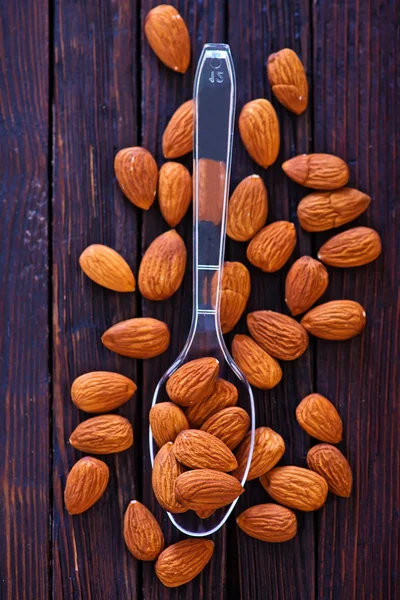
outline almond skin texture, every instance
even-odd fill
[[[170,339],[170,335],[168,327],[164,322],[151,318],[134,318],[116,324],[106,331],[101,338],[104,345],[109,349],[119,354],[133,358],[145,359],[154,357],[165,352],[169,345]]]
[[[133,442],[133,431],[131,423],[125,418],[118,415],[110,414],[95,417],[88,419],[80,424],[71,435],[69,441],[73,447],[84,452],[96,454],[107,454],[124,451],[132,446]]]
[[[161,168],[159,173],[158,196],[159,204],[161,212],[165,220],[171,227],[175,227],[182,219],[185,215],[189,207],[192,197],[192,179],[190,173],[184,165],[174,162],[167,162]]]
[[[291,49],[285,48],[276,53],[270,55],[268,59],[267,68],[268,78],[274,94],[280,103],[286,108],[298,115],[302,114],[307,107],[308,101],[308,84],[303,64],[295,52]]]
[[[159,301],[167,299],[173,295],[181,285],[185,271],[187,254],[185,245],[182,239],[175,230],[170,230],[159,236],[153,241],[147,249],[142,259],[139,270],[138,279],[139,290],[146,299]]]
[[[278,119],[275,110],[270,102],[264,98],[260,98],[252,101],[244,105],[239,116],[239,129],[241,138],[246,149],[255,162],[265,168],[273,164],[278,156],[280,145],[280,135]]]
[[[84,374],[74,380],[71,389],[71,395],[73,403],[81,410],[90,413],[99,413],[112,411],[127,402],[137,390],[136,384],[130,379],[117,373],[102,371],[96,371]]]
[[[221,288],[220,317],[221,329],[224,334],[232,330],[239,320],[243,313],[247,304],[251,289],[251,283],[250,274],[246,266],[239,262],[225,262],[223,269]],[[216,299],[218,280],[218,272],[212,277],[211,288],[212,305],[216,306]]]
[[[328,486],[324,478],[314,472],[307,469],[294,466],[285,466],[281,467],[276,467],[261,477],[260,481],[267,493],[276,501],[288,507],[307,512],[317,510],[325,503],[328,492]]]
[[[64,499],[66,508],[70,515],[81,514],[87,510],[97,502],[104,492],[107,486],[109,478],[109,467],[102,461],[90,456],[85,456],[74,465],[68,475],[64,495]]]
[[[253,506],[241,513],[237,519],[237,524],[247,535],[266,542],[285,542],[295,537],[297,530],[297,519],[295,514],[288,508],[275,504],[270,503]]]
[[[357,227],[352,229],[345,231],[333,237],[324,244],[319,250],[318,257],[321,261],[328,265],[336,267],[355,267],[365,265],[375,260],[381,253],[382,248],[380,236],[375,230],[365,227]]]
[[[181,406],[189,406],[201,401],[210,396],[213,391],[215,382],[219,369],[219,363],[217,359],[210,357],[203,357],[205,358],[196,359],[189,362],[178,368],[170,377],[166,385],[166,390],[168,395],[172,401]]]
[[[364,308],[357,302],[346,300],[338,300],[325,303],[313,309],[306,314],[301,321],[301,325],[311,334],[322,339],[331,340],[346,340],[360,334],[364,329],[366,322],[366,314]]]
[[[260,176],[254,174],[247,177],[241,181],[234,191],[230,199],[229,203],[227,223],[227,235],[232,239],[236,241],[249,241],[265,224],[268,212],[268,200],[267,191],[263,181]]]
[[[165,158],[172,159],[185,155],[193,150],[193,137],[194,129],[193,125],[194,111],[194,104],[192,99],[182,104],[175,112],[171,118],[164,132],[162,140],[162,149]]]
[[[223,379],[217,379],[211,396],[200,402],[186,408],[185,411],[187,417],[192,428],[198,428],[211,416],[223,409],[228,407],[235,406],[238,400],[238,390],[233,384]]]
[[[279,363],[259,346],[253,339],[245,335],[239,334],[234,337],[232,344],[232,353],[234,360],[239,368],[244,373],[250,384],[260,389],[271,389],[277,385],[282,378],[282,371]]]
[[[136,206],[147,211],[152,205],[155,199],[157,189],[158,175],[158,169],[157,164],[150,152],[144,148],[140,147],[133,147],[124,149],[119,151],[115,158],[114,165],[117,180],[121,189],[126,197]]]
[[[342,421],[334,405],[325,397],[317,393],[313,393],[305,397],[296,408],[296,417],[299,424],[309,435],[323,442],[338,443],[342,440]]]
[[[252,336],[259,345],[269,354],[279,359],[286,360],[294,360],[303,354],[308,347],[309,339],[306,330],[296,321],[290,317],[271,311],[256,311],[247,315],[247,325]]]
[[[149,11],[146,17],[144,29],[146,37],[152,49],[160,60],[168,67],[173,70],[180,73],[185,73],[190,63],[190,40],[188,31],[185,23],[178,11],[172,5],[159,5]]]
[[[176,497],[175,490],[175,483],[178,476],[185,472],[185,467],[178,462],[175,456],[172,442],[168,442],[158,452],[154,460],[152,475],[152,483],[153,491],[160,505],[166,510],[172,513],[182,513],[188,510],[179,503]]]
[[[96,283],[106,288],[119,292],[131,292],[135,290],[136,284],[133,274],[129,266],[119,253],[109,247],[99,244],[93,244],[84,250],[79,259],[79,264],[86,275]]]
[[[174,442],[178,434],[182,431],[189,428],[189,424],[185,414],[178,406],[171,402],[162,402],[153,406],[150,411],[149,418],[152,434],[159,448],[168,442]]]
[[[274,467],[284,454],[285,450],[285,444],[283,439],[278,433],[267,427],[260,427],[255,430],[254,448],[249,472],[247,477],[247,481],[253,480],[259,477]],[[238,463],[238,468],[231,474],[239,480],[242,480],[246,467],[249,453],[251,438],[250,431],[235,451],[235,455]]]
[[[347,460],[337,447],[327,444],[318,444],[310,449],[307,455],[307,463],[309,468],[323,477],[327,482],[329,491],[341,497],[350,497],[352,486],[352,472],[349,464]]]
[[[278,271],[287,262],[294,250],[296,243],[296,232],[294,224],[286,221],[278,221],[267,226],[263,229],[252,239],[247,248],[246,257],[255,266],[266,272],[272,273]]]
[[[156,562],[155,569],[156,575],[165,586],[171,588],[177,587],[186,584],[196,577],[205,567],[210,560],[214,550],[214,544],[211,540],[201,539],[187,539],[170,546],[163,551]]]
[[[348,187],[345,187],[337,190],[325,192],[314,192],[304,197],[300,202],[298,206],[297,213],[301,227],[307,231],[312,232],[316,232],[323,231],[338,227],[355,219],[366,210],[370,203],[371,199],[368,195],[363,193],[356,189]]]
[[[164,547],[164,537],[160,527],[157,521],[151,512],[140,502],[135,500],[130,502],[126,510],[124,518],[124,540],[130,552],[136,559],[146,561],[155,561]]]
[[[248,431],[250,424],[250,418],[246,411],[238,407],[229,407],[220,411],[211,417],[202,425],[201,430],[209,433],[218,438],[232,451],[241,441]]]
[[[174,445],[174,450],[175,456],[180,463],[192,469],[212,469],[225,472],[231,471],[237,467],[237,462],[234,456],[227,446],[219,439],[211,434],[200,430],[192,429],[183,431],[177,436]]]
[[[291,267],[287,275],[285,285],[285,300],[293,316],[300,314],[308,310],[323,294],[326,290],[329,282],[329,277],[326,268],[318,261],[309,256],[301,256]]]
[[[294,157],[283,163],[282,167],[287,176],[296,182],[306,187],[311,187],[316,189],[329,190],[336,189],[346,185],[349,179],[349,170],[347,164],[339,157],[329,154],[305,154]]]
[[[178,477],[175,484],[176,497],[181,504],[187,508],[195,510],[216,509],[230,504],[245,491],[237,479],[226,473],[209,469],[197,469],[195,470],[187,471]]]

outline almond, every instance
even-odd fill
[[[321,441],[333,443],[339,443],[342,438],[342,422],[340,416],[332,403],[325,397],[317,393],[313,393],[305,397],[296,408],[296,417],[299,424],[309,435]]]
[[[175,230],[170,230],[157,237],[150,245],[147,249],[142,259],[139,270],[138,279],[139,290],[144,297],[150,300],[164,300],[172,296],[178,289],[182,282],[185,271],[187,254],[185,245],[182,239]]]
[[[174,442],[177,436],[182,430],[189,429],[189,424],[185,414],[178,406],[171,402],[161,402],[153,406],[150,411],[149,418],[152,434],[158,446],[161,447],[169,441]]]
[[[247,477],[247,481],[254,480],[273,468],[282,457],[285,451],[285,444],[283,439],[278,433],[267,427],[260,427],[255,430],[254,447],[249,471]],[[239,480],[243,478],[247,464],[251,441],[251,432],[249,432],[236,450],[235,454],[238,464],[237,469],[231,474]]]
[[[176,497],[181,504],[189,509],[198,510],[220,508],[231,503],[243,493],[244,489],[237,479],[226,473],[209,469],[198,469],[187,471],[179,476],[176,481],[175,486]]]
[[[296,182],[306,187],[311,187],[316,189],[329,190],[336,189],[346,185],[349,179],[349,170],[347,164],[339,157],[329,154],[306,154],[300,155],[288,160],[281,165],[287,176]]]
[[[204,508],[206,509],[197,509],[195,512],[199,518],[204,519],[206,519],[213,515],[215,513],[215,509],[210,509]]]
[[[317,510],[325,503],[328,492],[328,486],[324,478],[314,472],[307,469],[294,466],[285,466],[281,467],[276,467],[261,477],[260,481],[267,493],[275,500],[288,507],[307,512]]]
[[[218,438],[232,451],[241,441],[248,431],[250,424],[250,418],[246,411],[238,407],[228,407],[218,412],[212,416],[202,425],[201,430],[209,433]]]
[[[68,475],[64,495],[65,506],[70,515],[81,514],[87,510],[96,503],[103,494],[107,486],[109,478],[109,467],[102,461],[90,456],[85,456],[74,465]]]
[[[190,40],[188,30],[184,21],[178,11],[172,5],[159,5],[149,11],[146,16],[144,28],[146,37],[152,49],[160,60],[168,67],[173,70],[180,73],[185,73],[190,63]]]
[[[234,337],[232,344],[232,353],[234,360],[239,368],[247,378],[250,384],[260,389],[271,389],[277,385],[282,378],[282,371],[279,363],[259,346],[253,339],[248,336],[239,334]]]
[[[90,413],[99,413],[112,411],[125,403],[133,396],[137,389],[136,384],[130,379],[117,373],[102,371],[97,371],[84,374],[74,380],[71,389],[71,395],[73,403],[81,410]]]
[[[339,449],[329,444],[318,444],[310,449],[307,455],[307,463],[309,468],[323,477],[326,481],[330,492],[342,497],[350,497],[352,486],[352,472],[349,463]]]
[[[195,173],[195,184],[198,190],[197,207],[197,212],[198,220],[212,223],[217,226],[221,224],[223,213],[223,208],[227,175],[226,174],[226,162],[207,158],[199,158],[198,163],[198,173],[196,182],[196,170]]]
[[[175,483],[178,476],[185,472],[185,467],[178,462],[175,456],[172,442],[167,442],[158,452],[154,460],[152,475],[152,483],[153,491],[160,505],[166,510],[172,513],[181,513],[186,512],[187,508],[183,507],[177,500],[175,492]]]
[[[167,162],[161,168],[159,173],[158,196],[161,213],[168,224],[172,227],[178,225],[188,210],[192,197],[192,179],[190,173],[184,165],[174,162]]]
[[[296,230],[294,224],[286,221],[278,221],[267,226],[260,231],[250,242],[247,248],[246,256],[251,263],[265,272],[273,273],[277,271],[287,262],[294,250],[296,243]]]
[[[284,360],[294,360],[304,353],[308,346],[309,340],[308,335],[304,328],[296,321],[290,317],[276,312],[263,310],[249,313],[247,317],[247,324],[252,336],[259,345],[269,354],[277,358]]]
[[[136,283],[132,272],[126,261],[114,250],[106,246],[99,244],[93,244],[84,250],[79,259],[79,264],[86,275],[96,283],[106,288],[119,292],[131,292],[135,290]]]
[[[210,357],[205,357],[190,361],[177,369],[169,378],[166,385],[166,390],[168,395],[172,401],[181,406],[189,406],[205,399],[212,394],[219,369],[219,363],[217,359]]]
[[[228,407],[235,406],[238,400],[238,390],[233,384],[223,379],[217,379],[212,394],[204,400],[186,408],[185,411],[187,417],[192,428],[198,428],[211,416],[223,409]]]
[[[267,504],[260,504],[249,508],[240,514],[237,519],[237,523],[241,530],[250,536],[265,542],[285,542],[295,537],[297,530],[297,520],[296,516],[290,509],[276,504],[269,503]]]
[[[224,262],[221,285],[220,320],[222,333],[227,333],[232,330],[239,320],[245,309],[250,294],[251,286],[250,274],[246,266],[239,262]],[[216,298],[218,282],[218,273],[216,272],[212,278],[211,287],[211,295],[213,307],[216,305]]]
[[[157,521],[151,512],[140,502],[134,500],[129,503],[124,516],[124,540],[130,552],[136,559],[146,561],[155,561],[164,547],[164,537],[160,527]]]
[[[234,191],[230,199],[229,204],[227,222],[227,235],[232,239],[236,241],[248,241],[264,226],[267,218],[268,210],[268,200],[267,191],[263,181],[259,175],[252,174],[241,181]]]
[[[172,159],[185,155],[193,150],[193,141],[194,129],[193,125],[194,113],[194,104],[192,99],[182,104],[175,112],[171,118],[164,132],[162,140],[162,150],[165,158]]]
[[[158,175],[158,169],[157,164],[150,152],[146,149],[141,147],[131,147],[119,151],[115,158],[114,165],[117,180],[121,189],[126,197],[136,206],[147,211],[152,205],[155,199],[157,189]]]
[[[303,256],[293,263],[287,275],[285,285],[285,300],[293,316],[300,314],[308,310],[323,294],[326,290],[329,282],[329,277],[326,268],[318,261],[309,256]]]
[[[280,146],[280,136],[278,119],[275,110],[270,102],[264,98],[260,98],[244,104],[239,117],[239,131],[243,143],[253,160],[263,167],[266,168],[274,163],[278,155]]]
[[[328,302],[318,306],[307,313],[301,320],[301,324],[308,332],[317,337],[328,340],[345,340],[360,334],[364,328],[366,323],[366,314],[364,308],[357,302],[345,300],[337,300]]]
[[[304,112],[307,107],[308,101],[308,84],[303,64],[295,52],[289,48],[285,48],[269,56],[267,66],[268,78],[274,94],[280,103],[288,109],[298,115]]]
[[[133,358],[139,358],[144,359],[151,358],[163,353],[169,347],[170,335],[168,327],[164,322],[151,318],[134,318],[116,324],[106,331],[101,338],[103,344],[109,349],[119,354]]]
[[[170,546],[163,551],[156,562],[155,569],[156,575],[165,586],[171,588],[177,587],[186,584],[196,577],[205,567],[210,560],[214,550],[214,544],[211,540],[199,539],[186,539]]]
[[[344,187],[337,190],[325,192],[314,192],[304,197],[300,202],[298,206],[297,213],[301,227],[307,231],[314,232],[324,231],[333,228],[338,227],[355,219],[366,210],[370,203],[371,197],[356,189],[348,187]]]
[[[333,237],[324,244],[320,249],[317,257],[326,264],[335,267],[355,267],[365,265],[375,260],[381,253],[382,248],[380,236],[375,230],[365,227],[358,227],[345,231]]]
[[[204,431],[194,429],[181,431],[174,442],[174,450],[175,456],[180,463],[190,468],[197,469],[214,469],[218,471],[231,471],[237,467],[237,462],[234,456],[227,446],[218,438]]]
[[[133,431],[131,423],[125,418],[118,415],[109,414],[95,417],[86,420],[78,425],[71,435],[69,441],[72,446],[81,451],[96,454],[107,454],[124,451],[133,445]]]

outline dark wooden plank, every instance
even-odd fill
[[[49,480],[50,459],[49,454],[49,376],[48,299],[49,280],[48,265],[48,141],[49,135],[48,104],[49,93],[48,76],[48,2],[37,0],[3,5],[0,14],[0,109],[1,163],[0,188],[1,194],[0,217],[0,281],[2,290],[0,304],[0,383],[2,406],[0,413],[0,444],[2,449],[0,503],[0,524],[2,535],[0,554],[0,597],[6,599],[46,598],[48,591],[49,565],[48,540]]]
[[[78,266],[79,255],[87,245],[97,242],[106,244],[121,252],[136,273],[137,217],[135,209],[121,194],[114,178],[113,159],[120,148],[137,143],[136,44],[137,7],[133,0],[117,2],[98,0],[77,3],[72,0],[57,0],[55,4],[54,129],[53,275],[54,279],[54,416],[53,593],[54,598],[80,598],[97,600],[103,598],[141,598],[137,564],[125,547],[122,532],[124,508],[135,495],[138,476],[133,449],[103,458],[110,468],[110,482],[102,499],[87,513],[73,518],[66,513],[63,503],[63,491],[68,470],[83,455],[69,446],[67,441],[71,432],[86,416],[75,408],[70,399],[70,384],[77,375],[93,370],[109,370],[122,373],[136,380],[136,366],[134,361],[115,355],[102,346],[100,339],[102,332],[114,323],[136,315],[136,294],[118,294],[99,287],[83,275]],[[139,397],[135,397],[117,412],[135,421]]]
[[[350,0],[345,3],[313,3],[314,31],[314,114],[315,150],[338,153],[349,162],[351,170],[350,184],[372,195],[371,208],[354,223],[375,227],[382,236],[383,255],[371,265],[353,270],[330,269],[329,299],[348,298],[358,300],[367,311],[367,326],[364,334],[348,342],[339,343],[317,342],[317,388],[337,405],[344,423],[344,438],[341,448],[349,460],[354,472],[354,491],[349,501],[331,497],[319,516],[318,531],[318,597],[322,599],[396,598],[400,597],[399,556],[399,520],[400,490],[398,445],[400,416],[398,399],[399,331],[399,207],[398,170],[396,166],[396,146],[399,142],[400,130],[396,101],[399,73],[395,52],[399,50],[398,7],[394,1],[360,2]],[[317,236],[317,246],[330,236],[330,232]]]

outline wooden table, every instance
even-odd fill
[[[192,41],[192,63],[185,77],[171,72],[158,61],[143,38],[143,21],[154,0],[22,0],[3,3],[0,22],[1,148],[1,380],[0,438],[3,458],[1,462],[0,525],[2,531],[0,597],[8,600],[39,599],[206,599],[247,600],[282,599],[385,600],[399,598],[399,428],[399,177],[395,146],[400,140],[399,103],[399,16],[397,0],[250,0],[175,2],[188,25]],[[154,575],[153,564],[138,564],[126,549],[122,535],[122,518],[127,504],[133,497],[145,502],[162,522],[168,544],[180,538],[151,495],[147,416],[155,384],[181,348],[190,324],[191,282],[189,274],[180,290],[167,302],[152,303],[135,294],[115,294],[92,283],[78,268],[78,257],[84,248],[95,241],[112,246],[128,259],[136,275],[143,250],[167,227],[156,203],[147,213],[136,209],[123,197],[114,178],[113,159],[119,148],[140,144],[148,148],[162,165],[161,134],[175,108],[191,96],[196,61],[205,42],[222,41],[230,43],[237,73],[238,109],[250,99],[272,96],[264,67],[269,54],[287,45],[297,51],[306,66],[310,88],[309,109],[300,118],[289,113],[272,97],[281,123],[281,152],[275,165],[266,171],[253,164],[236,135],[231,186],[253,172],[262,175],[269,190],[269,223],[283,218],[297,222],[296,207],[305,190],[286,179],[280,167],[282,160],[301,152],[333,152],[348,160],[351,172],[350,184],[372,195],[371,208],[355,222],[377,228],[383,239],[383,255],[370,266],[349,270],[329,269],[330,283],[325,299],[350,298],[364,304],[368,317],[365,334],[342,344],[313,339],[308,352],[294,363],[284,363],[282,383],[268,394],[255,390],[258,424],[267,424],[282,434],[288,446],[282,463],[303,465],[312,440],[295,424],[295,406],[311,390],[327,395],[337,407],[345,424],[342,448],[354,470],[354,491],[349,501],[330,496],[326,506],[316,514],[299,514],[299,536],[282,546],[260,543],[237,530],[234,517],[215,538],[215,557],[197,580],[176,591],[166,591]],[[133,421],[135,434],[134,450],[106,457],[111,480],[104,496],[87,514],[71,518],[63,507],[63,491],[68,471],[81,454],[68,445],[69,433],[86,417],[70,402],[70,383],[81,373],[100,369],[117,371],[135,379],[139,393],[118,412]],[[118,356],[101,346],[100,335],[115,322],[146,314],[166,321],[173,330],[170,350],[158,358],[143,363]],[[272,276],[250,267],[253,289],[247,310],[266,308],[285,312],[284,282],[288,266]],[[311,235],[298,228],[298,243],[292,259],[315,252],[331,233]],[[240,502],[237,510],[266,500],[266,494],[255,481]],[[246,262],[244,244],[227,242],[227,258]],[[191,215],[177,229],[191,247]],[[236,331],[246,332],[244,317]]]

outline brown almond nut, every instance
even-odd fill
[[[133,442],[133,431],[131,423],[126,418],[113,414],[94,417],[86,420],[78,425],[71,435],[69,441],[72,446],[81,451],[96,454],[107,454],[124,451],[132,446]]]
[[[304,197],[300,202],[298,206],[297,213],[301,227],[307,231],[312,232],[316,232],[323,231],[338,227],[355,219],[364,212],[369,205],[371,200],[370,196],[356,189],[348,187],[344,187],[333,191],[321,192],[314,192]]]
[[[296,516],[290,509],[276,504],[269,503],[267,504],[261,504],[250,507],[239,515],[236,521],[241,530],[250,536],[265,542],[285,542],[295,537],[297,530],[297,520]]]
[[[242,109],[239,118],[239,131],[243,143],[253,160],[263,167],[266,168],[274,163],[278,155],[280,147],[280,139],[279,122],[275,110],[270,102],[263,98],[259,98],[245,104]]]
[[[217,226],[221,224],[223,213],[223,205],[225,193],[226,179],[226,162],[207,158],[200,158],[197,162],[198,173],[196,181],[196,171],[194,172],[195,184],[198,190],[197,207],[197,216],[199,221],[205,221],[213,224]]]
[[[329,190],[337,189],[346,185],[349,179],[349,170],[347,164],[339,157],[329,154],[323,154],[303,154],[288,160],[282,164],[282,168],[288,177],[300,184],[306,187],[311,187],[316,189]]]
[[[149,418],[152,434],[159,448],[168,442],[174,442],[177,436],[182,430],[189,429],[189,423],[183,411],[172,402],[161,402],[153,406],[150,411]]]
[[[136,559],[146,561],[155,561],[164,547],[164,537],[160,527],[157,521],[151,512],[140,502],[134,500],[129,503],[124,516],[124,540],[130,552]]]
[[[190,173],[184,165],[174,162],[167,162],[161,168],[159,174],[158,197],[161,213],[168,224],[172,227],[176,227],[185,215],[189,207],[192,197],[192,179]]]
[[[179,433],[174,444],[174,450],[175,456],[179,462],[188,467],[194,469],[212,469],[225,472],[231,471],[237,467],[237,462],[234,456],[227,446],[219,439],[211,434],[201,430],[189,429]]]
[[[127,263],[120,254],[111,248],[100,244],[93,244],[85,249],[80,256],[79,263],[85,274],[96,283],[106,288],[119,292],[131,292],[135,290],[136,284],[132,271]]]
[[[224,334],[232,330],[239,320],[245,309],[250,294],[251,286],[250,274],[246,266],[239,262],[224,262],[221,285],[220,316],[221,329]],[[211,286],[211,295],[213,307],[216,305],[216,300],[218,281],[218,273],[215,273],[212,279]]]
[[[164,132],[162,140],[162,150],[165,158],[172,159],[185,155],[193,150],[193,139],[194,129],[193,125],[194,113],[194,104],[192,98],[181,105],[175,112],[171,118]]]
[[[160,60],[168,67],[177,72],[182,73],[186,72],[190,62],[190,40],[187,26],[178,11],[173,6],[164,4],[155,7],[147,13],[145,21],[144,29],[146,37],[152,49]]]
[[[264,183],[260,176],[253,174],[242,180],[236,188],[231,196],[229,203],[226,232],[228,236],[235,241],[249,241],[265,224],[268,212],[268,200],[267,191]]]
[[[211,540],[201,539],[186,539],[168,547],[161,553],[156,563],[155,568],[156,575],[164,585],[169,588],[174,588],[186,584],[195,578],[205,567],[211,559],[214,549],[214,544]]]
[[[260,481],[267,493],[276,501],[288,507],[307,512],[317,510],[325,503],[328,492],[328,486],[324,478],[313,471],[307,469],[294,466],[284,466],[282,467],[277,467],[268,472],[261,477]]]
[[[144,359],[151,358],[163,353],[168,348],[170,340],[170,333],[168,327],[164,322],[151,318],[133,318],[116,324],[107,330],[102,336],[101,341],[108,349],[125,356]]]
[[[71,388],[71,397],[73,402],[79,409],[89,413],[99,413],[111,411],[121,406],[125,403],[135,394],[137,387],[135,383],[129,378],[117,373],[102,371],[96,371],[84,374],[75,379]]]
[[[256,343],[253,339],[245,335],[239,334],[234,337],[232,344],[232,353],[234,360],[239,368],[244,373],[250,384],[260,389],[271,389],[277,385],[282,379],[282,371],[279,363]]]
[[[254,480],[273,468],[282,457],[285,451],[285,444],[283,439],[278,433],[267,427],[260,427],[255,430],[254,447],[249,471],[247,477],[247,481]],[[236,449],[235,454],[238,464],[237,469],[231,474],[240,481],[243,478],[248,459],[251,441],[251,432],[249,432],[241,443]]]
[[[248,431],[250,424],[250,418],[247,412],[241,408],[237,407],[228,407],[218,412],[212,416],[202,425],[201,430],[209,433],[218,438],[232,451],[241,441]]]
[[[323,442],[338,443],[342,440],[342,421],[334,405],[325,397],[317,393],[313,393],[305,397],[296,408],[296,418],[300,426],[311,436]]]
[[[107,486],[109,478],[109,467],[102,461],[90,456],[85,456],[74,465],[68,475],[64,495],[65,506],[70,515],[83,513],[96,503],[103,494]]]
[[[185,467],[178,462],[175,456],[172,442],[167,442],[159,451],[155,457],[152,474],[152,485],[155,496],[160,505],[166,510],[172,513],[182,513],[188,510],[179,503],[176,497],[175,490],[175,483],[178,476],[185,472]]]
[[[230,504],[244,492],[244,489],[236,478],[226,473],[209,469],[194,469],[196,470],[187,471],[182,474],[176,479],[175,486],[176,497],[181,504],[191,510],[216,509]]]
[[[338,300],[336,301],[331,301],[316,307],[307,313],[301,320],[301,325],[311,334],[322,339],[331,340],[346,340],[361,333],[365,327],[366,321],[366,314],[364,308],[357,302],[346,300]]]
[[[210,509],[204,508],[206,509],[197,509],[195,512],[199,518],[204,519],[206,519],[213,515],[215,512],[215,510],[214,509]]]
[[[296,230],[294,224],[286,221],[278,221],[267,226],[260,231],[249,243],[246,254],[248,260],[255,266],[266,272],[272,273],[278,271],[287,262],[294,250],[296,243]]]
[[[212,394],[204,400],[186,408],[185,413],[192,428],[198,428],[211,416],[223,409],[237,404],[238,398],[238,390],[233,384],[223,379],[217,379]]]
[[[318,258],[326,264],[335,267],[355,267],[368,264],[376,259],[381,253],[382,249],[380,236],[375,230],[365,227],[358,227],[345,231],[329,239],[320,249],[318,253]]]
[[[352,486],[352,472],[349,463],[339,449],[329,444],[318,444],[310,449],[307,455],[307,463],[309,468],[323,477],[327,482],[329,491],[341,497],[350,497]]]
[[[141,147],[133,147],[120,150],[115,158],[114,167],[117,180],[122,191],[127,198],[136,206],[147,211],[152,205],[155,199],[157,189],[158,175],[158,169],[157,164],[152,155],[149,151]]]
[[[268,59],[267,68],[268,78],[273,92],[279,102],[289,110],[298,115],[302,114],[307,107],[308,101],[308,83],[303,64],[295,52],[287,47],[278,52],[270,55]]]
[[[247,317],[247,325],[252,336],[259,345],[269,354],[279,359],[286,360],[294,360],[303,354],[308,347],[309,339],[306,330],[296,321],[290,317],[273,311],[268,311],[262,310],[249,313]]]
[[[219,369],[219,361],[211,356],[190,361],[177,369],[169,378],[166,385],[166,390],[168,395],[172,401],[181,406],[189,406],[203,400],[212,394]]]
[[[147,249],[142,259],[139,270],[138,279],[139,290],[144,297],[148,299],[157,301],[164,300],[172,296],[179,288],[181,284],[185,273],[187,253],[185,245],[182,239],[175,230],[169,230],[156,238]]]
[[[309,256],[303,256],[293,263],[287,275],[285,285],[285,300],[293,316],[300,314],[308,310],[323,294],[326,290],[329,282],[329,277],[326,268],[318,261]]]

